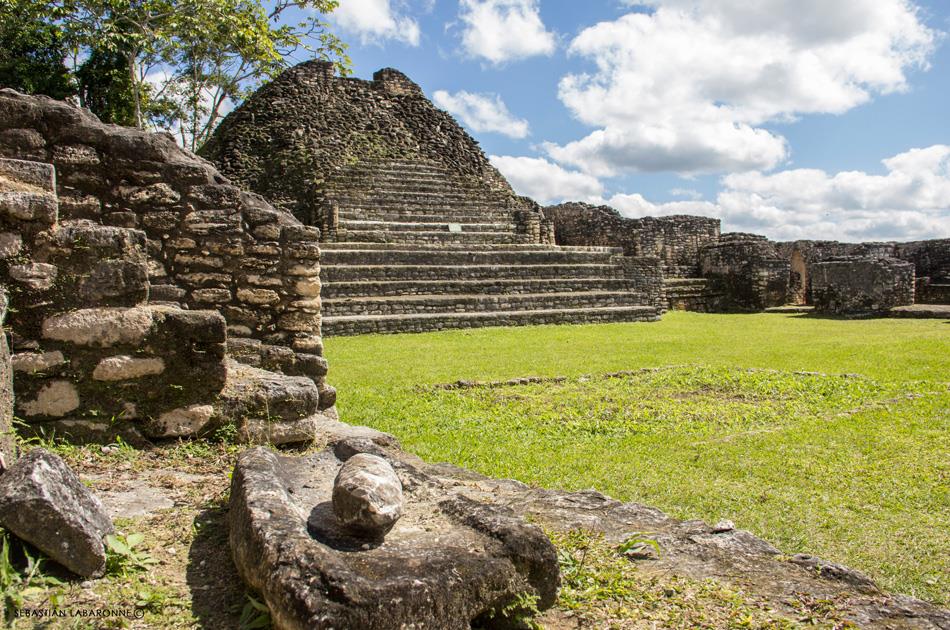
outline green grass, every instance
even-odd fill
[[[448,461],[486,473],[553,488],[576,489],[593,487],[619,499],[648,503],[681,518],[730,519],[790,552],[806,551],[862,569],[886,587],[944,604],[950,603],[950,426],[950,323],[934,320],[841,320],[782,315],[712,315],[671,313],[661,323],[487,329],[415,335],[373,336],[326,339],[332,381],[340,390],[339,406],[344,420],[393,432],[408,449],[431,461]],[[566,376],[563,382],[489,388],[441,390],[424,386],[461,380],[501,380],[524,376]],[[604,373],[660,366],[680,366],[605,379]]]

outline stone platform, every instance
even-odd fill
[[[554,604],[560,574],[555,549],[540,528],[488,503],[453,494],[450,488],[406,461],[392,460],[405,494],[405,512],[383,541],[366,542],[347,531],[335,517],[331,504],[333,481],[344,460],[361,450],[386,454],[370,440],[344,440],[331,449],[303,457],[282,456],[262,448],[246,451],[238,459],[231,486],[230,539],[234,561],[243,579],[262,594],[271,611],[276,628],[391,630],[403,628],[438,628],[442,630],[466,630],[471,627],[504,627],[510,623],[503,612],[506,608],[509,615],[518,610],[520,598],[534,598],[541,610]]]

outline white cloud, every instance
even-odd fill
[[[462,48],[468,55],[485,59],[494,64],[501,64],[508,61],[539,55],[551,55],[556,47],[556,39],[553,33],[547,30],[540,17],[539,0],[460,0],[460,19],[464,25],[462,35]]]
[[[418,46],[420,42],[420,28],[416,20],[410,17],[398,14],[392,7],[390,0],[343,0],[332,15],[342,29],[359,37],[362,44],[376,43],[389,39],[401,41],[412,46]]]
[[[832,239],[850,241],[883,240],[909,240],[950,236],[950,145],[935,145],[924,149],[914,149],[882,161],[887,172],[881,176],[858,171],[840,172],[832,175],[818,169],[797,169],[768,174],[753,172],[728,175],[722,179],[723,188],[715,203],[704,201],[688,201],[654,204],[639,195],[615,195],[607,202],[628,216],[696,214],[723,218],[724,229],[763,233],[776,240],[811,239]]]
[[[595,177],[574,171],[569,171],[542,158],[499,156],[492,155],[489,160],[509,181],[518,194],[528,196],[543,204],[564,200],[597,201],[603,192],[603,186]]]
[[[590,59],[596,68],[591,74],[569,74],[560,81],[559,98],[579,120],[598,129],[582,139],[562,145],[547,144],[545,149],[554,160],[602,177],[640,171],[675,171],[683,174],[775,169],[789,157],[786,139],[763,125],[811,113],[843,113],[879,95],[905,90],[907,70],[925,66],[940,35],[923,24],[911,0],[758,0],[651,0],[626,4],[652,6],[653,12],[629,14],[585,29],[571,43],[569,53]]]
[[[673,188],[669,192],[671,196],[684,198],[695,201],[697,200],[701,200],[703,196],[700,192],[693,189]]]
[[[523,139],[529,135],[529,125],[526,120],[517,118],[510,113],[502,99],[496,94],[480,94],[463,91],[451,94],[443,90],[434,92],[433,99],[436,105],[461,119],[463,123],[475,132],[495,132],[517,139]]]

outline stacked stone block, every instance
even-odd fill
[[[839,257],[817,263],[812,268],[812,294],[816,311],[844,315],[876,314],[883,313],[894,307],[914,304],[915,269],[912,263],[891,258],[857,257]]]
[[[790,269],[790,262],[778,253],[773,244],[764,237],[750,234],[731,233],[722,235],[721,240],[717,243],[704,246],[700,253],[700,266],[702,275],[707,281],[707,287],[717,298],[711,307],[718,311],[754,311],[786,304]]]
[[[35,431],[69,436],[77,440],[109,440],[118,434],[130,439],[200,435],[232,422],[243,437],[297,441],[313,433],[318,422],[335,418],[335,390],[326,383],[327,368],[320,333],[319,231],[226,182],[209,164],[176,146],[171,137],[101,124],[90,113],[50,99],[1,90],[0,95],[0,157],[0,179],[0,280],[9,286],[13,308],[10,319],[18,413]],[[295,412],[271,413],[293,401]],[[230,353],[249,365],[246,370],[226,356]]]
[[[663,263],[665,275],[671,278],[693,278],[699,275],[699,252],[702,247],[717,242],[720,235],[720,220],[697,216],[678,215],[663,217],[647,217],[635,219],[624,217],[614,208],[577,202],[570,202],[544,208],[545,217],[554,222],[556,243],[563,245],[593,245],[621,247],[627,256],[658,257]]]
[[[56,169],[61,220],[68,222],[82,220],[135,231],[143,236],[127,237],[143,245],[151,302],[178,305],[192,310],[213,309],[225,316],[231,338],[259,341],[260,353],[271,357],[268,366],[292,375],[306,375],[330,395],[331,389],[326,384],[320,332],[319,297],[319,229],[303,226],[290,215],[273,208],[264,199],[230,184],[209,164],[177,146],[170,136],[104,125],[88,112],[47,98],[24,96],[9,89],[0,91],[0,156],[52,163]],[[49,207],[34,206],[32,222],[49,223]],[[107,272],[114,276],[122,265],[130,283],[131,266],[124,263]],[[44,267],[33,267],[22,272],[42,275]]]

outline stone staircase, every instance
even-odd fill
[[[673,277],[664,279],[664,291],[667,298],[669,310],[682,310],[700,312],[708,312],[713,310],[712,301],[715,296],[711,296],[707,278],[683,277]]]
[[[447,169],[430,163],[401,160],[369,161],[344,169],[326,182],[324,194],[335,215],[324,228],[329,240],[352,242],[430,244],[524,244],[539,242],[526,223],[525,211],[515,208],[512,195],[491,190],[479,182],[454,174]]]
[[[323,335],[411,332],[490,326],[632,321],[655,321],[659,316],[657,309],[645,303],[626,278],[620,249],[591,247],[561,247],[533,244],[511,245],[498,244],[446,245],[435,247],[415,244],[326,243],[322,250],[322,277]]]
[[[599,247],[558,247],[542,243],[541,214],[514,197],[430,163],[399,160],[365,162],[346,168],[326,182],[325,195],[330,217],[323,225],[326,240],[321,249],[323,335],[412,332],[488,326],[656,320],[659,312],[632,287],[619,249]]]

